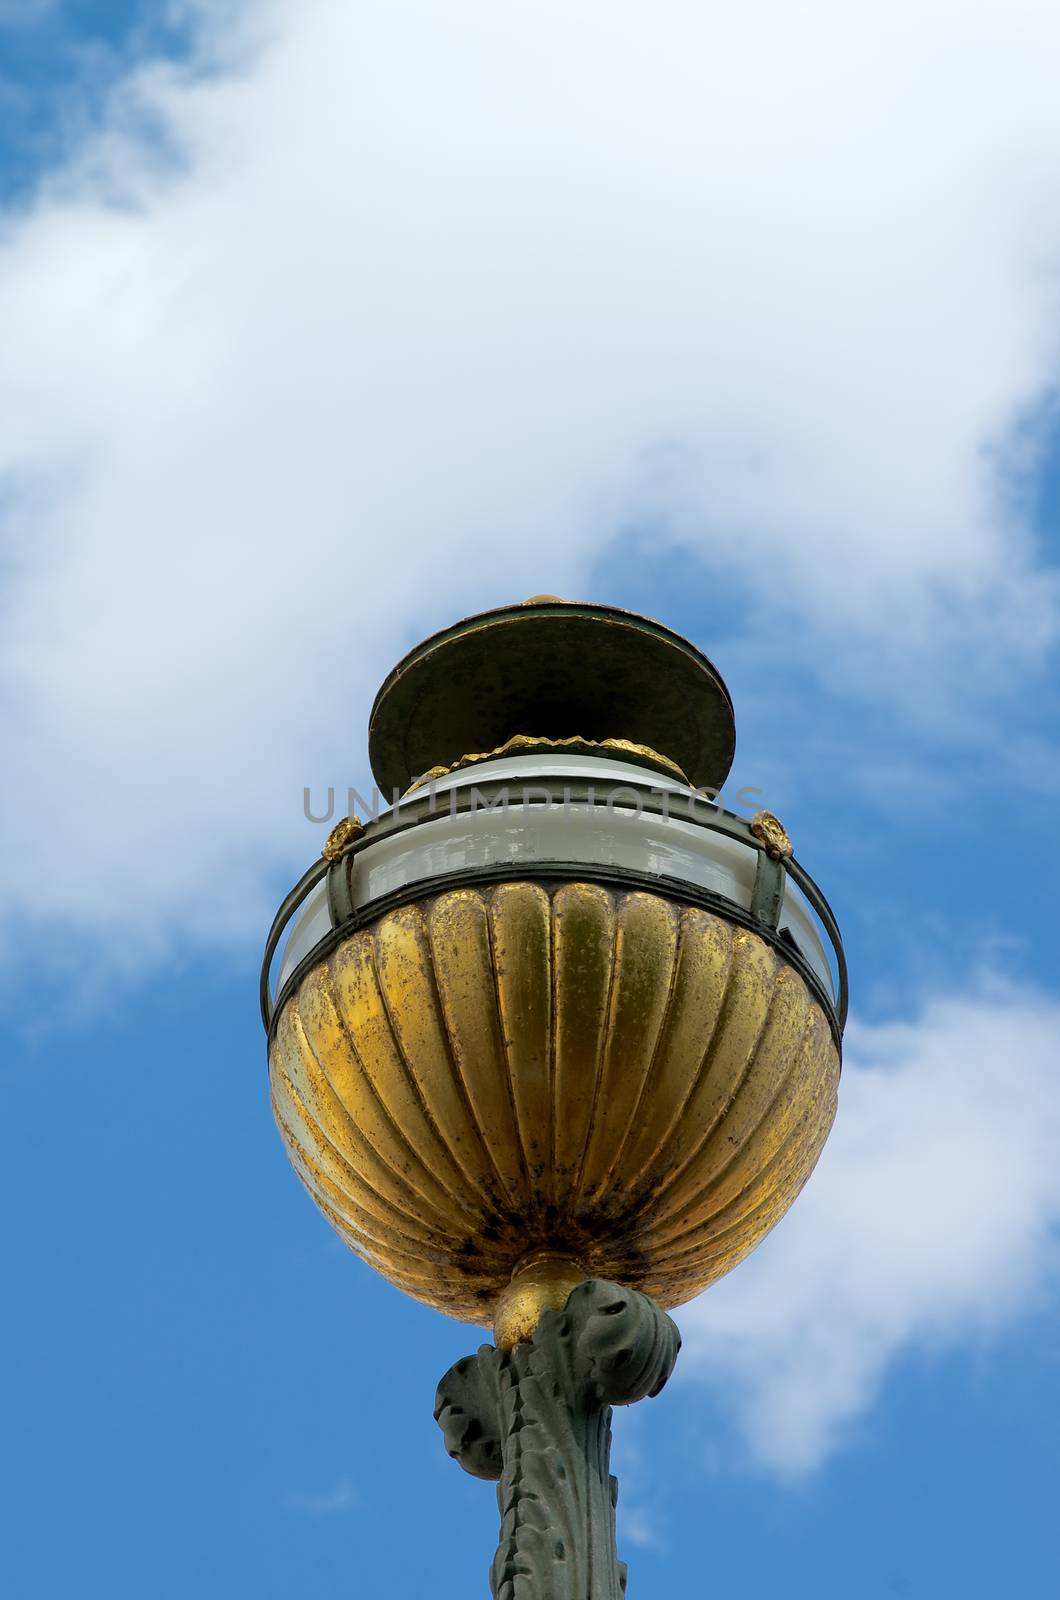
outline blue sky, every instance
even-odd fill
[[[409,1593],[484,1594],[495,1529],[494,1495],[446,1461],[431,1413],[436,1380],[479,1336],[406,1300],[345,1252],[295,1182],[270,1120],[256,989],[258,955],[276,904],[322,842],[302,813],[303,786],[368,786],[364,726],[373,691],[396,657],[428,630],[483,606],[546,590],[638,608],[687,632],[717,661],[733,692],[739,736],[733,784],[758,787],[837,910],[851,961],[853,1013],[836,1131],[813,1181],[770,1242],[680,1318],[686,1351],[665,1395],[617,1419],[621,1543],[635,1595],[741,1594],[1049,1600],[1060,1591],[1054,1508],[1060,1402],[1060,986],[1055,951],[1060,493],[1060,119],[1053,80],[1060,25],[1030,0],[961,11],[942,0],[879,9],[753,0],[737,12],[668,0],[524,6],[276,0],[221,4],[5,5],[0,1],[0,699],[6,754],[0,870],[6,1247],[5,1590],[17,1596]]]

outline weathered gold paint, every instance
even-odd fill
[[[515,756],[560,752],[576,755],[587,754],[594,757],[611,755],[618,759],[629,759],[677,778],[683,784],[690,786],[688,777],[674,761],[648,746],[619,738],[596,740],[573,736],[558,738],[515,734],[499,746],[489,751],[465,754],[448,765],[436,765],[414,779],[405,792],[407,796],[432,782],[475,765]],[[329,842],[342,826],[341,822],[329,838]]]
[[[750,830],[764,845],[769,856],[775,860],[789,860],[793,854],[793,847],[791,839],[780,820],[771,812],[763,810],[755,814],[750,823]]]
[[[348,846],[364,835],[365,829],[359,818],[354,814],[341,819],[330,831],[321,852],[323,857],[330,862],[338,861]]]
[[[500,1294],[494,1317],[494,1336],[497,1347],[509,1349],[521,1341],[532,1339],[542,1314],[546,1309],[563,1310],[571,1291],[589,1276],[587,1267],[575,1258],[547,1249],[530,1251],[515,1267],[510,1284]]]
[[[280,1130],[299,1176],[341,1238],[408,1294],[466,1321],[497,1324],[505,1340],[518,1338],[576,1270],[642,1289],[666,1307],[684,1302],[741,1260],[787,1210],[814,1167],[834,1117],[839,1066],[836,1046],[821,1006],[799,974],[755,933],[653,893],[610,891],[596,883],[515,883],[455,890],[396,910],[347,938],[307,974],[280,1014],[270,1053],[273,1104]]]

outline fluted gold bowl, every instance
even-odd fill
[[[577,1271],[639,1288],[667,1308],[684,1302],[740,1262],[788,1209],[814,1167],[834,1118],[839,1067],[837,1045],[822,1006],[798,971],[765,939],[710,912],[651,892],[612,890],[592,882],[514,882],[450,890],[389,911],[320,958],[282,1005],[269,1050],[273,1107],[291,1161],[316,1202],[351,1248],[409,1295],[465,1321],[490,1324],[527,1252],[550,1252],[577,1263]]]

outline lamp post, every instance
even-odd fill
[[[369,742],[373,774],[395,804],[365,826],[346,818],[280,910],[267,944],[261,987],[274,1113],[293,1167],[333,1227],[359,1256],[416,1299],[494,1331],[494,1339],[443,1377],[435,1410],[449,1453],[472,1475],[497,1481],[502,1531],[490,1578],[496,1600],[618,1600],[626,1580],[615,1551],[615,1482],[609,1475],[610,1407],[658,1393],[672,1371],[680,1339],[667,1313],[736,1266],[787,1210],[814,1167],[834,1118],[847,990],[841,940],[826,901],[796,860],[782,826],[766,812],[749,822],[713,803],[730,769],[735,740],[731,700],[715,668],[688,641],[639,615],[543,597],[467,619],[420,644],[387,677],[372,709]]]

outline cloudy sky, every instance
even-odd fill
[[[410,643],[461,614],[544,590],[641,609],[689,633],[717,662],[734,692],[739,744],[734,779],[779,813],[837,910],[852,960],[853,1008],[837,1129],[813,1182],[769,1243],[680,1318],[686,1352],[665,1396],[618,1419],[622,1551],[633,1563],[631,1594],[951,1599],[1060,1593],[1054,1486],[1060,1459],[1060,980],[1056,958],[1060,585],[1060,16],[1039,0],[696,3],[692,0],[0,0],[0,624],[3,1181],[8,1234],[6,1566],[12,1595],[142,1597],[485,1593],[494,1496],[446,1462],[430,1413],[436,1380],[476,1334],[410,1304],[345,1253],[296,1185],[270,1124],[255,971],[274,906],[321,846],[302,791],[368,787],[365,717],[378,681]]]

